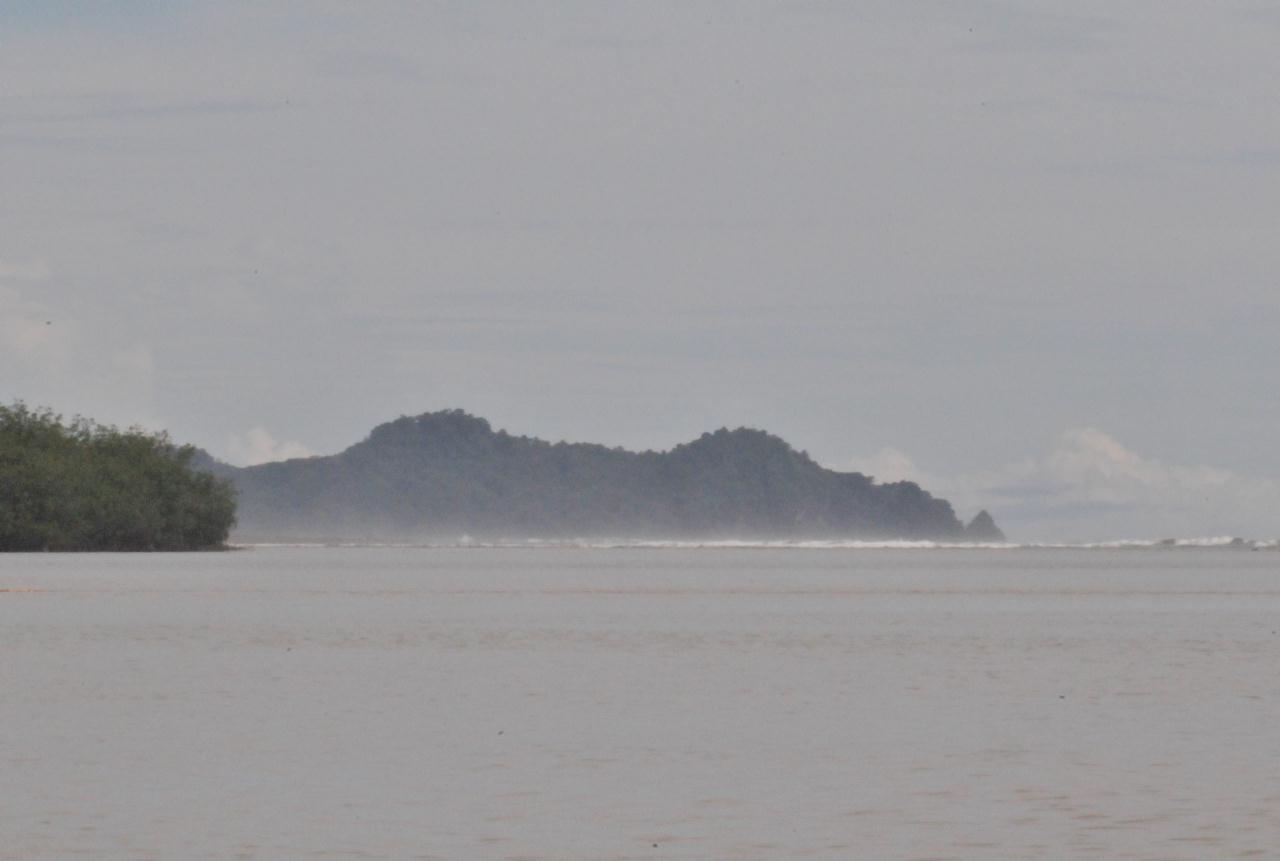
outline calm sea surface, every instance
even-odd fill
[[[1218,550],[255,549],[217,555],[0,555],[0,859],[583,859],[1216,859],[1280,857],[1280,553]]]

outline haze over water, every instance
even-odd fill
[[[261,548],[225,554],[120,556],[0,555],[0,797],[0,856],[26,859],[101,858],[777,859],[1267,858],[1280,843],[1280,699],[1274,683],[1280,650],[1280,584],[1275,553],[1201,549],[1122,550],[553,548]]]

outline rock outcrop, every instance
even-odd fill
[[[1005,533],[995,524],[993,517],[985,510],[981,510],[969,523],[964,530],[964,538],[969,541],[978,542],[1002,542],[1006,541]]]

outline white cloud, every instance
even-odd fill
[[[906,454],[891,448],[853,462],[851,467],[876,476],[879,481],[911,480],[952,501],[961,516],[970,516],[981,508],[988,508],[1015,538],[1026,540],[1088,540],[1235,535],[1268,539],[1280,534],[1280,482],[1266,477],[1246,476],[1210,466],[1169,464],[1137,453],[1104,431],[1094,428],[1076,428],[1063,432],[1044,456],[1009,463],[999,469],[965,474],[935,474],[921,468]]]
[[[1047,486],[1083,491],[1086,499],[1121,505],[1143,504],[1192,505],[1224,490],[1243,491],[1251,480],[1219,469],[1170,465],[1145,458],[1126,448],[1111,436],[1097,429],[1085,428],[1067,431],[1061,436],[1055,449],[1044,462],[1039,471],[1031,476]]]
[[[313,456],[314,452],[301,443],[294,441],[277,441],[266,428],[259,426],[251,429],[242,435],[233,435],[228,442],[229,459],[234,463],[241,465],[254,465],[274,461]]]

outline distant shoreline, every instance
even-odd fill
[[[541,539],[484,541],[472,540],[444,541],[254,541],[232,542],[231,549],[242,550],[303,549],[505,550],[810,550],[818,551],[861,550],[927,551],[934,550],[986,550],[1009,551],[1041,550],[1204,551],[1208,550],[1247,551],[1280,551],[1280,540],[1263,540],[1232,538],[1129,540],[1101,542],[950,542],[891,540],[682,540],[627,540]]]

